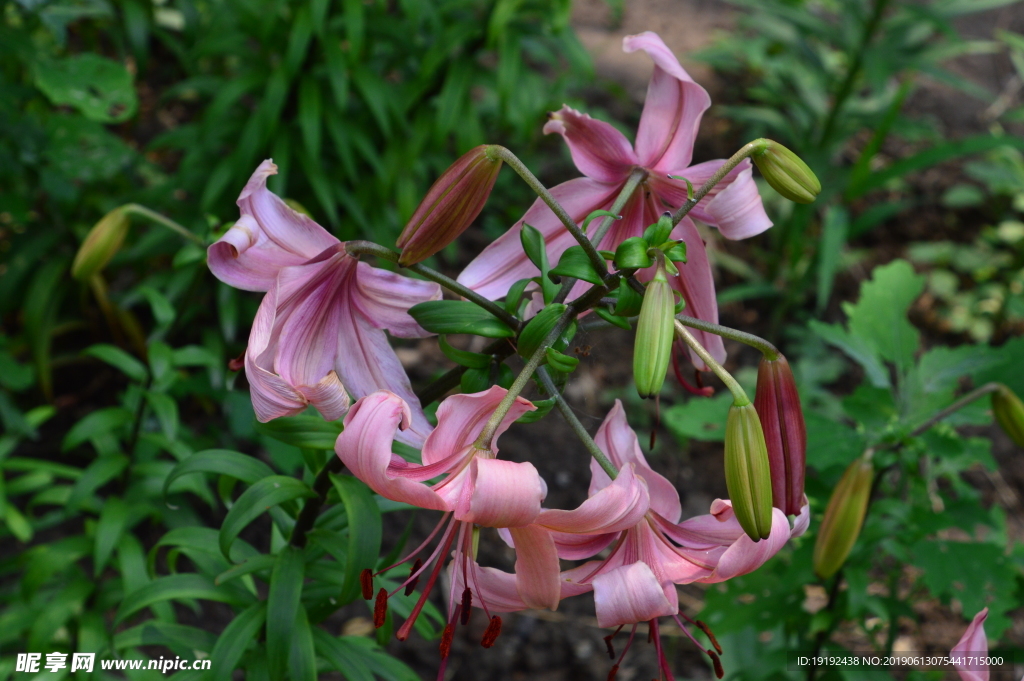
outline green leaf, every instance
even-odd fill
[[[308,498],[316,495],[303,481],[285,476],[270,476],[255,483],[238,498],[227,514],[220,529],[219,543],[222,554],[227,558],[232,543],[241,531],[250,523],[273,506],[299,498]]]
[[[662,421],[666,428],[677,438],[681,439],[685,438],[706,441],[724,441],[725,426],[730,406],[734,403],[732,396],[727,390],[723,392],[710,398],[692,397],[684,403],[674,405],[662,411]]]
[[[555,398],[550,398],[545,400],[534,400],[533,405],[537,408],[533,411],[527,412],[516,421],[518,423],[532,423],[541,419],[549,413],[556,404]]]
[[[129,524],[129,507],[123,500],[117,497],[110,497],[105,500],[96,527],[93,559],[94,567],[94,576],[98,578],[120,540],[123,533]]]
[[[148,370],[142,362],[123,350],[113,345],[107,344],[95,344],[84,350],[83,354],[97,358],[118,369],[132,379],[141,383],[145,381],[148,376]]]
[[[165,576],[155,580],[126,595],[116,613],[114,621],[115,626],[137,612],[154,604],[174,599],[184,600],[197,599],[217,601],[242,606],[236,592],[217,587],[210,578],[204,575],[190,573]]]
[[[615,251],[614,264],[617,269],[642,269],[648,267],[652,264],[647,252],[650,246],[644,238],[640,237],[630,237],[622,242]]]
[[[595,210],[588,215],[583,221],[581,225],[581,230],[584,234],[593,220],[599,217],[609,217],[615,220],[621,220],[622,216],[606,210]]]
[[[554,370],[563,373],[570,373],[575,370],[579,363],[579,358],[572,357],[558,351],[551,347],[546,347],[545,353],[549,366]]]
[[[424,329],[440,334],[452,334],[463,333],[495,338],[513,337],[516,333],[505,324],[483,309],[468,301],[439,300],[421,303],[410,308],[409,313]]]
[[[304,582],[305,564],[302,551],[296,547],[286,546],[277,557],[272,574],[267,601],[266,638],[266,648],[270,678],[274,681],[279,681],[284,678],[287,667],[293,627],[301,605],[301,598]]]
[[[164,482],[163,493],[165,498],[173,481],[185,475],[199,473],[211,473],[229,476],[246,483],[251,484],[274,475],[273,470],[263,462],[251,456],[230,450],[213,449],[197,452],[177,464],[170,472]]]
[[[604,308],[598,307],[593,309],[595,313],[604,320],[616,326],[625,330],[631,330],[631,326],[628,319],[610,312]]]
[[[440,348],[447,358],[462,366],[479,369],[486,369],[494,359],[489,355],[462,350],[451,346],[447,341],[444,335],[438,337]]]
[[[469,394],[485,391],[492,385],[491,381],[491,377],[489,369],[467,369],[462,375],[460,379],[460,389],[462,393]]]
[[[179,423],[179,418],[177,404],[173,398],[165,393],[152,391],[146,391],[145,396],[147,402],[155,413],[159,422],[164,435],[170,442],[176,440]]]
[[[321,92],[317,80],[310,75],[305,75],[300,83],[299,92],[298,120],[306,150],[311,154],[319,154],[321,149],[321,121],[322,117]]]
[[[841,350],[863,367],[869,380],[875,387],[886,388],[890,386],[890,381],[888,372],[881,362],[878,356],[878,351],[870,341],[858,336],[852,335],[838,325],[826,324],[813,319],[808,326],[825,341]]]
[[[821,241],[818,255],[819,259],[817,271],[817,307],[819,314],[825,308],[831,295],[835,275],[838,269],[842,251],[845,246],[849,224],[849,215],[845,208],[841,206],[834,205],[828,207],[823,221]]]
[[[122,455],[113,455],[96,458],[86,469],[75,483],[66,503],[69,508],[74,508],[105,484],[122,473],[129,463],[128,458]]]
[[[300,415],[274,419],[265,423],[256,423],[257,432],[264,434],[277,440],[296,447],[324,450],[333,450],[338,436],[344,430],[341,422],[329,422],[319,417]]]
[[[126,426],[133,421],[133,414],[127,409],[120,407],[108,407],[92,412],[80,420],[68,431],[63,440],[61,450],[68,451],[98,436],[108,433],[113,430]]]
[[[581,246],[576,245],[569,248],[563,253],[557,266],[549,274],[570,277],[598,285],[603,281],[601,275],[597,272]]]
[[[300,607],[295,617],[294,624],[291,628],[291,637],[289,655],[289,662],[290,680],[295,681],[317,681],[316,651],[312,631],[305,608]]]
[[[539,230],[528,224],[524,223],[520,233],[521,244],[529,260],[545,275],[549,269],[549,264],[546,251],[546,244],[543,236]]]
[[[511,286],[506,297],[505,308],[509,314],[516,315],[526,289],[535,279],[530,278],[519,280]]]
[[[638,315],[642,306],[643,299],[643,295],[632,288],[624,278],[620,283],[618,291],[618,298],[614,312],[617,315],[624,317],[632,317]]]
[[[346,579],[339,598],[340,603],[344,604],[354,600],[360,591],[360,574],[363,569],[374,569],[379,555],[382,537],[382,524],[380,511],[373,495],[364,483],[351,476],[332,475],[331,480],[344,505],[348,519],[349,542],[346,557]]]
[[[259,645],[255,638],[266,620],[267,612],[267,603],[258,601],[236,616],[224,629],[210,655],[212,664],[207,678],[211,681],[219,681],[232,678],[232,672],[236,669],[250,643]]]
[[[848,317],[848,327],[851,335],[863,339],[877,350],[882,358],[892,362],[901,369],[906,370],[912,365],[919,342],[919,333],[907,318],[908,309],[922,292],[925,285],[925,277],[915,274],[911,265],[903,260],[895,260],[887,265],[876,267],[872,273],[872,279],[862,284],[859,299],[855,305],[844,304],[843,308]]]
[[[209,653],[214,647],[217,639],[215,635],[199,628],[175,623],[156,620],[149,620],[139,625],[117,633],[113,636],[112,646],[114,650],[120,650],[148,645],[157,645],[171,647],[176,646],[190,652],[198,650]]]
[[[70,106],[76,108],[88,119],[102,123],[117,123],[130,119],[135,113],[139,102],[134,90],[131,75],[123,65],[93,53],[83,53],[58,60],[41,60],[36,64],[35,75],[36,85],[56,106]]]
[[[220,585],[239,577],[259,571],[272,569],[277,564],[277,558],[272,555],[260,554],[232,567],[228,570],[221,573],[215,579],[215,584]]]

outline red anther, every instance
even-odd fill
[[[612,635],[605,636],[604,639],[610,659],[615,659],[615,653],[612,641],[614,634],[610,634]]]
[[[482,647],[486,648],[490,648],[498,637],[501,631],[502,621],[500,617],[496,615],[491,617],[491,619],[489,624],[483,635],[481,642]]]
[[[448,657],[453,639],[455,626],[454,621],[447,624],[443,632],[439,648],[441,658],[444,659]]]
[[[405,595],[408,596],[414,591],[420,579],[417,577],[409,582],[405,588]],[[422,566],[422,559],[417,559],[410,570],[410,577],[418,571]]]
[[[464,626],[468,624],[471,615],[472,593],[468,587],[463,590],[461,608],[462,608],[461,617],[461,624]]]
[[[694,623],[708,638],[719,655],[723,654],[723,651],[716,638],[708,625],[702,621],[696,620]]]
[[[380,588],[377,594],[374,609],[373,618],[374,626],[378,628],[382,627],[386,621],[388,594],[386,588]]]
[[[614,681],[616,677],[620,665],[616,664],[611,667],[606,681]]]
[[[724,670],[721,663],[720,659],[718,655],[715,651],[708,649],[706,652],[711,659],[714,667],[716,678],[721,679],[724,677]]]
[[[373,575],[371,569],[364,569],[360,574],[360,581],[363,600],[369,600],[374,597],[372,588],[373,584]]]

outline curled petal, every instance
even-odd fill
[[[347,411],[350,405],[350,399],[335,371],[332,370],[314,385],[300,385],[295,388],[307,401],[315,407],[326,420],[331,421],[341,418]]]
[[[272,362],[266,361],[267,366],[261,366],[259,359],[265,356],[265,352],[270,344],[277,311],[277,290],[273,287],[264,297],[254,319],[245,356],[244,364],[247,378],[250,384],[251,399],[258,421],[265,422],[283,416],[295,414],[305,409],[307,405],[303,396],[285,380],[273,372]]]
[[[473,444],[481,432],[484,426],[507,394],[507,390],[496,385],[485,391],[472,394],[460,394],[449,397],[442,402],[437,411],[438,426],[429,436],[423,446],[422,458],[423,464],[430,464],[450,456],[452,452],[465,449]],[[514,421],[525,413],[537,409],[532,403],[518,396],[496,431],[492,440],[491,451],[497,453],[496,441]]]
[[[641,561],[619,567],[599,575],[593,581],[594,595],[598,624],[602,627],[612,627],[624,624],[647,621],[663,616],[675,615],[678,611],[678,601],[671,602],[649,566]],[[672,594],[676,593],[673,585]]]
[[[400,475],[389,475],[392,461],[392,442],[399,427],[408,427],[411,417],[409,407],[401,397],[387,391],[378,391],[359,400],[351,409],[345,419],[345,428],[336,441],[335,451],[352,473],[376,492],[389,499],[408,503],[422,508],[445,511],[453,510],[438,494],[425,485]]]
[[[803,535],[809,527],[811,518],[810,515],[809,503],[805,494],[802,499],[800,514],[795,518],[793,526],[790,533],[792,539]]]
[[[637,35],[624,37],[623,50],[628,53],[643,50],[653,59],[655,67],[649,86],[637,134],[636,153],[642,166],[661,172],[674,168],[684,168],[689,165],[697,132],[703,112],[710,106],[710,97],[702,87],[695,83],[657,34],[649,31]]]
[[[232,286],[246,290],[266,291],[272,286],[280,269],[287,266],[299,265],[339,242],[316,222],[290,208],[266,187],[267,177],[277,173],[277,167],[269,160],[265,160],[256,170],[244,188],[237,202],[242,216],[208,251],[209,268],[219,279]]]
[[[623,466],[617,478],[610,484],[591,496],[576,509],[571,511],[552,509],[543,511],[537,519],[537,524],[557,532],[575,534],[602,534],[618,532],[636,525],[648,511],[650,500],[647,483],[635,472],[635,463]]]
[[[534,525],[526,527],[510,528],[516,551],[517,558],[515,566],[516,584],[519,595],[528,607],[539,609],[556,609],[561,596],[561,589],[558,556],[553,538],[544,528]]]
[[[365,263],[359,262],[356,280],[357,294],[353,296],[353,302],[371,323],[381,329],[386,329],[394,336],[404,338],[416,338],[435,335],[421,328],[408,313],[409,308],[423,302],[441,299],[441,290],[438,284],[431,282],[409,278],[387,270],[372,267]]]
[[[718,564],[711,576],[698,580],[707,583],[721,582],[751,572],[759,567],[778,552],[786,543],[791,535],[788,522],[781,510],[773,508],[771,529],[768,537],[757,542],[752,541],[745,533],[729,546],[719,559]]]
[[[533,522],[539,515],[546,488],[533,464],[483,458],[476,455],[471,464],[471,497],[468,504],[455,509],[457,519],[488,527],[503,527],[512,528],[523,527]]]
[[[629,142],[619,131],[609,124],[592,118],[567,106],[563,106],[561,110],[551,113],[543,129],[544,134],[559,133],[568,144],[575,166],[586,176],[604,184],[621,184],[638,161]]]
[[[619,534],[612,533],[593,535],[585,535],[555,532],[550,532],[555,543],[559,558],[570,560],[581,560],[589,558],[604,550]]]
[[[983,627],[988,614],[988,608],[984,608],[974,618],[961,638],[951,651],[951,656],[962,658],[967,657],[986,657],[988,652],[988,641]],[[988,681],[990,675],[987,667],[982,668],[978,663],[969,663],[964,665],[956,664],[958,673],[963,681]]]
[[[682,296],[686,303],[684,314],[709,322],[718,324],[718,310],[713,277],[704,242],[692,221],[684,217],[672,235],[674,239],[683,239],[687,247],[687,262],[679,266],[679,276],[670,278],[670,283]],[[708,351],[717,362],[724,363],[726,356],[724,344],[720,336],[691,328],[691,333]],[[691,358],[697,369],[708,370],[703,361],[691,350]]]
[[[539,197],[524,216],[504,234],[485,248],[459,275],[458,282],[492,300],[505,296],[512,284],[521,279],[537,276],[539,272],[523,251],[520,235],[523,224],[528,224],[538,229],[544,238],[549,261],[555,264],[565,250],[577,242],[545,203]],[[552,188],[550,192],[577,224],[595,210],[608,208],[619,189],[618,185],[606,185],[585,177],[573,179]]]
[[[449,568],[449,574],[455,583],[453,593],[460,594],[468,586],[473,590],[475,599],[486,604],[487,609],[494,612],[512,612],[530,609],[519,593],[516,575],[492,568],[480,566],[473,561],[468,561],[468,570],[456,569],[454,561]],[[589,563],[577,568],[560,573],[559,577],[560,591],[560,599],[588,592],[592,588],[590,584],[581,584],[580,580],[593,571],[593,564]]]

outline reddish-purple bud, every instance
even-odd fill
[[[776,360],[762,359],[759,366],[754,405],[761,423],[767,447],[771,478],[773,505],[788,515],[799,515],[801,510],[804,488],[806,453],[806,430],[799,397],[792,371],[785,357],[780,354]]]
[[[398,239],[397,246],[402,249],[399,261],[401,265],[406,266],[418,263],[438,252],[457,238],[466,230],[481,211],[493,187],[502,164],[493,145],[481,145],[469,151],[452,164],[431,187]]]

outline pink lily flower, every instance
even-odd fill
[[[988,608],[984,608],[974,618],[962,637],[950,652],[950,656],[955,658],[976,657],[986,657],[988,653],[988,643],[984,628],[984,623],[988,613]],[[962,663],[955,663],[959,676],[964,681],[988,681],[990,675],[988,666],[982,666],[975,662],[963,659]]]
[[[473,443],[508,391],[493,385],[487,392],[455,395],[443,400],[437,411],[438,425],[424,441],[421,464],[410,463],[391,452],[396,430],[410,427],[410,409],[402,397],[381,390],[359,400],[346,415],[345,428],[336,441],[336,453],[357,478],[386,498],[445,513],[435,529],[423,544],[386,571],[413,559],[441,532],[439,544],[425,561],[416,560],[408,579],[389,594],[384,588],[378,592],[375,615],[377,626],[383,624],[388,597],[404,588],[410,594],[420,576],[430,570],[427,585],[414,609],[396,635],[401,640],[406,639],[440,572],[446,554],[454,548],[453,565],[465,567],[474,557],[473,543],[474,525],[519,528],[531,524],[540,513],[547,488],[533,464],[497,460],[497,438],[518,418],[536,407],[519,396],[496,430],[490,449],[479,449]],[[471,579],[449,593],[449,622],[441,642],[442,657],[446,659],[457,618],[467,624],[474,598],[490,617],[487,600]],[[482,643],[489,648],[500,630],[501,619],[493,616]],[[370,597],[372,574],[364,574],[364,596]],[[441,475],[442,479],[432,485],[424,483]]]
[[[267,178],[278,170],[269,159],[259,166],[238,198],[241,217],[209,250],[209,268],[220,280],[242,290],[267,291],[253,323],[244,362],[257,419],[264,421],[301,412],[311,404],[329,421],[342,417],[349,407],[349,392],[359,398],[380,389],[388,389],[415,405],[412,427],[401,438],[410,444],[421,444],[431,428],[420,408],[404,370],[389,343],[385,330],[398,337],[414,338],[432,335],[414,322],[407,309],[418,303],[442,297],[438,284],[411,279],[363,263],[345,253],[344,245],[310,218],[291,209],[265,186]]]
[[[596,209],[609,209],[635,167],[650,173],[598,247],[613,251],[626,238],[638,236],[666,210],[676,210],[688,199],[685,181],[669,179],[669,175],[685,177],[698,188],[722,166],[724,159],[691,165],[693,147],[701,117],[710,104],[708,93],[691,78],[656,33],[648,32],[624,38],[624,52],[645,51],[655,63],[634,146],[615,127],[567,107],[553,113],[543,132],[561,134],[569,147],[574,162],[585,177],[574,179],[554,187],[551,192],[577,223]],[[675,229],[671,237],[686,241],[688,260],[672,283],[686,301],[688,314],[710,322],[719,321],[714,284],[704,244],[690,216],[715,227],[728,239],[741,239],[759,234],[771,226],[753,180],[750,161],[744,161],[718,184]],[[500,298],[516,280],[535,276],[539,273],[522,251],[519,234],[525,222],[537,228],[545,237],[549,259],[554,263],[575,241],[540,198],[508,232],[486,248],[460,275],[459,281],[487,297]],[[720,336],[693,331],[718,361],[724,360],[725,352]],[[695,366],[704,367],[703,361],[694,355]]]

